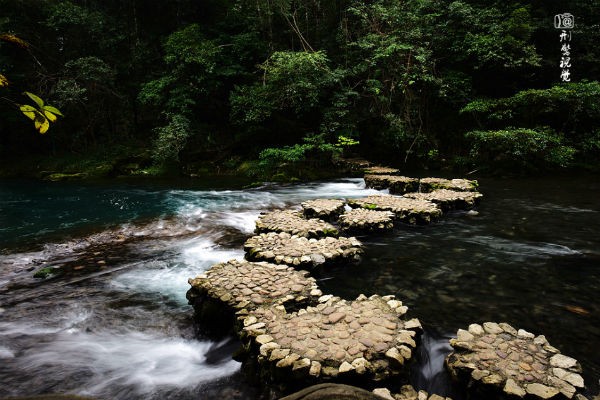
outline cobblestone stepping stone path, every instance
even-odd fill
[[[382,211],[390,211],[395,214],[395,218],[400,221],[412,224],[425,224],[430,223],[438,219],[442,214],[441,209],[435,204],[427,200],[413,199],[403,197],[387,195],[372,195],[358,199],[352,199],[348,201],[349,205],[354,208],[358,207],[363,208]]]
[[[581,376],[581,367],[575,359],[560,354],[559,350],[550,345],[544,336],[537,336],[522,329],[518,330],[505,323],[486,322],[482,325],[472,323],[467,330],[458,330],[457,337],[449,342],[455,350],[446,358],[446,364],[453,377],[458,380],[466,379],[468,384],[478,383],[495,387],[511,396],[547,399],[560,395],[572,400],[578,390],[584,387],[584,382]]]
[[[425,200],[439,205],[443,210],[460,209],[468,210],[475,207],[483,196],[481,193],[475,192],[459,191],[444,189],[438,189],[427,193],[407,193],[402,196],[404,197],[414,199]]]
[[[233,260],[213,265],[208,271],[188,280],[197,299],[208,298],[219,301],[237,311],[245,309],[252,310],[259,306],[288,304],[305,305],[315,302],[322,294],[315,281],[306,271],[299,271],[285,265],[278,265],[261,262],[253,262]]]
[[[362,233],[390,231],[394,228],[394,220],[395,214],[390,211],[380,211],[361,208],[355,208],[341,215],[339,219],[340,228],[344,231]]]
[[[301,203],[303,210],[304,216],[308,218],[318,218],[330,221],[335,220],[344,212],[345,204],[345,200],[335,199],[314,199],[316,200],[311,200]]]
[[[354,238],[342,237],[338,238],[328,237],[318,239],[294,236],[287,233],[276,233],[272,232],[251,237],[245,243],[246,258],[252,261],[265,261],[302,268],[312,268],[324,264],[330,264],[342,261],[357,261],[363,252],[361,242]]]
[[[243,320],[242,341],[257,349],[259,366],[273,376],[281,375],[280,371],[285,371],[285,375],[292,379],[302,379],[310,376],[315,377],[362,376],[375,380],[380,380],[402,373],[404,364],[412,357],[416,345],[415,337],[421,326],[419,319],[403,320],[408,308],[392,296],[382,297],[375,295],[368,298],[362,295],[353,301],[347,301],[330,295],[319,298],[320,304],[315,307],[310,307],[288,314],[283,307],[259,308],[249,313]]]
[[[339,232],[333,225],[322,220],[314,218],[308,219],[304,218],[301,211],[291,210],[277,210],[261,214],[256,222],[256,233],[277,232],[285,232],[293,235],[314,238],[328,236],[338,236]]]

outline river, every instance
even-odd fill
[[[0,181],[0,393],[0,397],[62,392],[114,399],[256,399],[258,390],[246,382],[239,363],[230,359],[238,344],[233,337],[216,342],[203,337],[186,300],[187,280],[218,262],[242,256],[241,244],[252,232],[255,219],[262,210],[296,205],[305,199],[358,197],[377,192],[364,187],[362,179],[349,178],[326,182],[231,190],[237,182],[153,182],[49,183],[22,181]],[[600,370],[600,182],[593,176],[526,179],[480,180],[484,197],[477,216],[458,211],[429,226],[402,226],[390,235],[360,238],[366,245],[366,253],[359,265],[333,269],[318,278],[322,291],[351,299],[360,294],[394,294],[409,306],[409,315],[419,317],[427,331],[410,379],[416,387],[443,394],[455,394],[441,365],[448,350],[447,339],[473,322],[502,321],[547,337],[550,343],[581,362],[589,391],[597,393]],[[55,274],[45,279],[33,277],[43,267]]]

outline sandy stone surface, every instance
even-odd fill
[[[395,216],[391,211],[380,211],[361,208],[357,208],[346,212],[339,217],[339,225],[343,230],[353,232],[373,232],[388,231],[393,229],[394,225],[393,221]]]
[[[403,197],[422,200],[427,200],[439,205],[443,210],[456,209],[471,209],[477,205],[483,196],[482,193],[470,191],[459,191],[444,189],[438,189],[427,193],[407,193],[403,195]]]
[[[405,385],[400,388],[400,393],[391,393],[389,389],[385,388],[378,388],[373,390],[373,393],[379,396],[384,399],[389,400],[453,400],[448,397],[443,397],[436,394],[429,394],[423,390],[417,391],[410,385]]]
[[[261,214],[256,222],[256,233],[275,232],[286,232],[294,235],[314,238],[328,236],[336,236],[340,233],[334,226],[320,219],[305,219],[300,211],[292,210],[277,210]]]
[[[409,192],[413,192],[418,190],[418,186],[419,180],[416,178],[412,178],[403,176],[389,175],[365,175],[364,177],[365,183],[367,187],[379,190],[384,189],[389,189],[390,194],[403,194]]]
[[[338,199],[316,199],[301,203],[305,217],[310,218],[319,218],[325,220],[336,220],[344,211],[345,201]]]
[[[287,233],[272,233],[262,234],[249,238],[244,245],[244,249],[247,253],[246,258],[253,261],[265,261],[302,268],[311,268],[323,264],[328,264],[344,260],[352,261],[358,260],[363,251],[361,242],[354,238],[341,237],[339,238],[327,237],[320,239],[293,236]]]
[[[416,319],[406,321],[402,319],[407,311],[406,307],[392,296],[382,297],[375,295],[368,298],[362,295],[354,301],[347,301],[330,295],[320,297],[318,306],[306,308],[293,313],[286,313],[283,307],[259,308],[249,313],[243,320],[242,342],[249,343],[258,354],[259,365],[267,371],[288,371],[289,379],[304,379],[311,376],[315,378],[334,378],[340,376],[346,377],[360,375],[376,381],[401,373],[404,365],[412,356],[416,345],[415,340],[416,332],[421,330],[420,322]]]
[[[420,179],[419,184],[419,192],[430,192],[437,189],[445,189],[457,191],[473,191],[477,190],[478,186],[478,182],[475,180],[459,179],[455,179],[433,178],[424,178]]]
[[[399,175],[400,171],[400,170],[393,168],[382,166],[375,166],[367,168],[364,171],[366,175]]]
[[[496,387],[511,396],[547,399],[558,395],[572,400],[578,390],[584,387],[584,382],[581,376],[581,367],[575,359],[560,354],[559,350],[550,345],[544,336],[537,336],[522,329],[518,330],[505,323],[486,322],[482,325],[471,324],[467,330],[459,330],[456,339],[451,339],[450,343],[455,350],[446,358],[446,365],[456,380],[466,379],[468,386],[475,382]]]
[[[433,222],[439,218],[442,214],[441,209],[435,204],[429,201],[388,195],[372,195],[364,198],[348,200],[348,204],[354,208],[363,208],[382,211],[390,211],[394,213],[396,218],[401,221],[413,224],[420,223],[420,224]]]
[[[253,262],[232,260],[227,262],[214,265],[205,273],[189,279],[189,283],[197,292],[198,296],[205,296],[225,303],[235,310],[245,309],[249,310],[264,305],[276,305],[294,303],[306,303],[308,299],[315,302],[322,294],[317,285],[314,278],[308,276],[308,271],[298,271],[288,266],[271,264],[263,262]]]

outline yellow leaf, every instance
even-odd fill
[[[26,50],[29,46],[29,44],[25,41],[12,34],[1,34],[0,36],[0,40],[3,41],[7,42],[12,43]]]
[[[43,110],[43,113],[46,118],[51,122],[55,122],[57,120],[57,116],[50,112],[46,110]]]
[[[9,85],[9,81],[8,80],[4,75],[0,74],[0,87],[8,86]]]
[[[21,112],[31,120],[35,120],[36,116],[39,112],[37,109],[32,106],[28,105],[21,105],[19,108]]]
[[[35,128],[42,134],[46,133],[49,128],[50,124],[48,120],[45,117],[38,113],[35,120],[34,121]]]

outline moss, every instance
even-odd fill
[[[34,278],[43,279],[45,279],[52,276],[56,274],[56,269],[52,267],[44,267],[34,273]]]
[[[323,229],[323,234],[326,236],[337,236],[339,235],[339,231],[336,229],[329,229],[325,228],[327,229]]]
[[[377,205],[369,203],[368,204],[364,204],[363,207],[363,208],[371,210],[375,210],[377,209]]]

